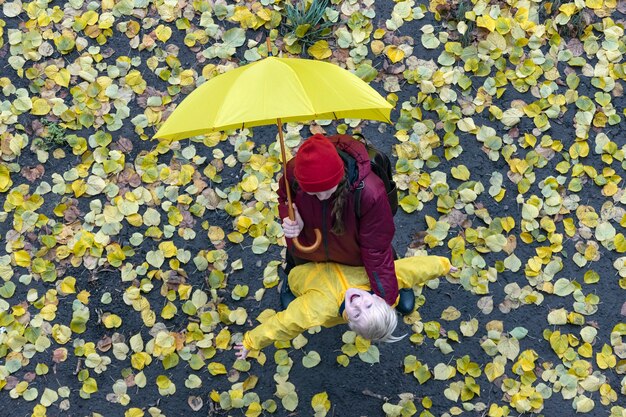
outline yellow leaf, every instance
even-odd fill
[[[314,411],[322,410],[329,411],[330,409],[331,404],[328,398],[328,394],[326,392],[322,392],[317,394],[316,394],[312,397],[311,401],[311,405]]]
[[[131,357],[131,363],[132,367],[138,370],[141,370],[152,362],[152,358],[148,353],[144,352],[136,352],[138,353],[134,353]]]
[[[578,349],[578,353],[583,357],[587,358],[591,358],[593,354],[593,349],[591,344],[587,342],[584,342]]]
[[[585,2],[586,6],[592,9],[601,9],[603,6],[603,0],[585,0]]]
[[[160,243],[158,247],[163,253],[166,258],[170,258],[171,257],[176,256],[177,251],[178,249],[177,248],[172,241],[165,241]]]
[[[505,370],[504,365],[499,362],[494,361],[489,363],[485,366],[485,374],[490,382],[492,382],[497,378],[502,375],[503,375]]]
[[[31,263],[31,259],[30,255],[27,251],[23,250],[19,250],[21,251],[14,252],[14,257],[16,265],[23,267],[29,267]]]
[[[71,76],[70,72],[67,69],[63,68],[57,72],[53,74],[51,78],[55,81],[54,82],[60,86],[68,88]]]
[[[482,15],[484,16],[479,16],[476,20],[476,24],[478,27],[482,27],[487,29],[491,32],[495,31],[496,26],[496,22],[491,16],[487,15]]]
[[[602,191],[603,195],[608,196],[612,196],[616,194],[619,190],[618,186],[613,182],[609,182],[603,187]]]
[[[626,252],[626,240],[625,236],[621,233],[618,233],[614,238],[614,242],[616,249],[617,253],[622,253]]]
[[[88,291],[83,290],[75,297],[85,305],[87,305],[89,302],[90,293]]]
[[[56,313],[57,309],[56,305],[50,304],[48,304],[43,307],[40,312],[40,316],[45,320],[48,321],[52,321],[56,317]]]
[[[106,328],[117,328],[121,326],[122,322],[122,320],[118,315],[114,314],[109,314],[104,317],[103,317],[102,321]]]
[[[576,231],[576,227],[572,218],[565,218],[564,220],[563,218],[563,223],[565,232],[569,237],[573,237],[575,235]]]
[[[225,349],[228,347],[228,343],[230,342],[231,335],[229,330],[225,328],[223,328],[216,337],[215,340],[215,346],[220,349]]]
[[[568,4],[564,4],[559,7],[559,11],[569,17],[571,17],[578,10],[576,5],[573,3],[566,3]]]
[[[76,292],[75,287],[76,282],[76,278],[70,276],[63,279],[60,286],[61,291],[65,294],[71,294]]]
[[[52,335],[56,342],[60,344],[66,344],[70,339],[72,332],[70,328],[64,325],[55,324],[52,328]]]
[[[215,376],[216,375],[225,374],[228,372],[227,371],[224,365],[220,363],[215,362],[211,362],[208,366],[208,369],[211,374]]]
[[[319,60],[322,60],[328,58],[332,55],[332,52],[327,41],[325,40],[320,40],[308,48],[307,52],[312,56]]]
[[[156,316],[155,312],[147,308],[141,311],[141,316],[144,323],[147,327],[153,327],[156,321]]]
[[[1,164],[0,165],[0,192],[4,192],[6,191],[10,188],[13,183],[10,177],[10,174],[8,169],[5,165]]]
[[[375,40],[371,42],[370,47],[372,51],[375,55],[379,55],[384,49],[384,44],[382,41],[378,40]]]
[[[514,218],[509,216],[502,219],[501,218],[501,223],[502,227],[507,233],[511,231],[515,225],[515,220],[513,219]]]
[[[240,243],[244,240],[244,236],[239,232],[232,232],[228,234],[228,240],[233,243]]]
[[[464,181],[467,181],[470,177],[470,173],[466,166],[464,165],[460,165],[456,167],[452,167],[451,172],[452,176],[456,179]]]
[[[605,344],[602,349],[602,352],[596,353],[596,360],[599,368],[601,369],[614,368],[616,364],[616,359],[615,355],[613,355],[611,347],[609,345]]]
[[[386,49],[386,56],[390,59],[392,63],[396,63],[402,60],[405,56],[405,52],[401,49],[394,45],[390,46]]]
[[[165,319],[171,319],[176,314],[177,310],[176,306],[170,302],[168,302],[163,308],[161,312],[161,317]]]
[[[47,101],[47,100],[40,98],[34,98],[31,113],[34,115],[42,116],[47,114],[50,112],[51,108]]]
[[[89,378],[83,382],[82,390],[87,393],[90,394],[94,393],[98,391],[97,381],[93,378]]]
[[[124,417],[142,417],[145,415],[144,411],[138,408],[134,407],[127,410],[126,411],[124,415]]]
[[[254,175],[249,175],[241,182],[241,186],[244,191],[247,192],[251,192],[255,191],[258,187],[259,183],[258,178]]]
[[[71,188],[74,192],[75,196],[78,197],[82,196],[87,190],[87,185],[83,179],[79,179],[77,180],[72,182],[71,187]]]
[[[158,39],[162,42],[166,42],[171,36],[172,32],[172,30],[169,26],[165,26],[161,24],[156,28],[155,32],[157,39]]]

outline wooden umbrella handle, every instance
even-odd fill
[[[283,176],[285,183],[285,188],[287,196],[287,200],[289,219],[295,222],[295,214],[292,203],[291,188],[287,177],[286,154],[281,120],[280,117],[277,121],[279,135],[281,152],[283,169]],[[293,239],[293,243],[297,250],[303,253],[311,253],[317,250],[321,243],[322,239],[322,235],[320,229],[314,229],[315,237],[315,242],[309,246],[303,246],[299,241],[297,237]]]

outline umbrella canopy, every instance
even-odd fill
[[[286,154],[281,123],[319,119],[357,118],[390,122],[391,105],[371,87],[357,76],[331,63],[306,59],[269,57],[224,73],[204,83],[183,100],[163,124],[154,137],[177,140],[221,130],[277,124],[282,158],[283,172],[286,173]],[[294,245],[301,251],[307,253],[315,251],[321,242],[322,236],[320,229],[315,229],[316,242],[308,248],[300,244],[297,237],[293,239]],[[288,179],[284,174],[290,220],[295,219]]]
[[[155,137],[178,140],[215,131],[273,124],[279,119],[283,122],[348,118],[375,120],[390,123],[390,113],[392,106],[376,91],[356,75],[332,63],[305,59],[269,57],[227,72],[211,79],[196,89],[182,101],[157,132]]]

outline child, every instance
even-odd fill
[[[399,339],[392,335],[397,325],[397,313],[381,297],[369,293],[370,283],[364,268],[328,262],[324,263],[309,263],[294,267],[289,275],[289,284],[296,297],[285,311],[278,312],[244,335],[243,342],[235,345],[237,358],[245,360],[250,350],[259,350],[277,341],[289,341],[304,331],[315,326],[331,327],[347,322],[351,329],[369,340],[391,342]],[[415,256],[395,261],[398,287],[407,288],[423,285],[427,281],[450,272],[457,272],[447,258],[436,256]]]

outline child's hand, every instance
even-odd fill
[[[294,238],[298,237],[304,226],[304,223],[299,213],[295,204],[292,204],[294,211],[295,216],[295,220],[292,220],[287,217],[283,219],[282,227],[286,238]]]
[[[233,348],[237,351],[236,354],[237,359],[244,360],[247,356],[249,352],[249,350],[244,347],[242,343],[236,343]]]
[[[459,269],[457,267],[451,266],[449,272],[450,273],[454,273],[459,271]]]

